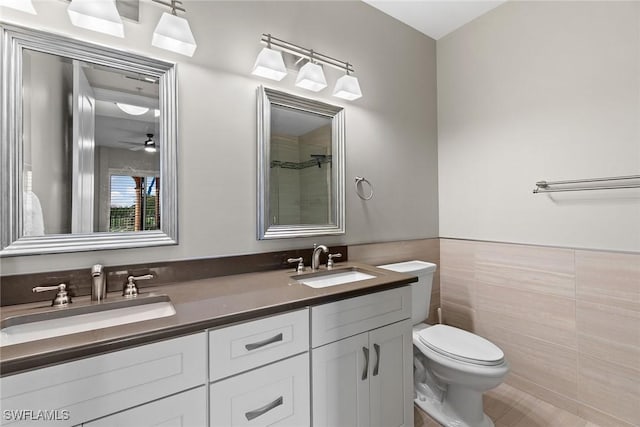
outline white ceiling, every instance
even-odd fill
[[[285,107],[274,105],[271,110],[271,133],[279,135],[298,137],[331,123],[331,119],[325,116],[318,115]]]
[[[507,0],[469,0],[465,1],[453,0],[362,0],[385,13],[408,25],[434,39],[438,39],[491,10],[505,2]]]

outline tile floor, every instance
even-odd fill
[[[576,415],[559,408],[503,383],[503,384],[485,394],[484,401],[485,412],[494,422],[496,427],[600,427],[583,419]],[[414,406],[414,427],[440,427],[437,423],[421,410]]]

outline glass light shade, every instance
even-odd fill
[[[157,150],[155,146],[155,143],[151,142],[152,143],[146,143],[145,141],[145,145],[144,149],[146,152],[153,153],[157,152]]]
[[[282,80],[287,74],[287,72],[281,52],[265,47],[261,51],[258,55],[251,74],[278,81]]]
[[[37,13],[32,3],[32,0],[0,0],[0,6],[6,7],[26,12],[31,14],[36,15]]]
[[[156,118],[160,117],[160,110],[158,109],[154,109],[154,117]]]
[[[160,48],[178,53],[189,57],[193,56],[197,46],[188,21],[184,18],[164,12],[157,25],[153,34],[152,45]]]
[[[142,107],[129,104],[121,103],[116,103],[119,109],[120,109],[124,112],[130,115],[138,116],[144,114],[150,110],[146,107]]]
[[[362,93],[359,84],[358,80],[356,77],[348,75],[344,75],[337,80],[333,93],[333,96],[341,98],[347,100],[351,101],[362,97]]]
[[[309,62],[300,68],[295,85],[302,88],[316,92],[317,92],[325,88],[327,84],[322,68],[320,65]]]
[[[72,0],[67,9],[68,14],[73,25],[94,31],[112,35],[119,37],[124,37],[124,27],[121,19],[115,4],[115,0]]]

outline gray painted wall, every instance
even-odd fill
[[[108,265],[231,255],[311,246],[315,242],[330,244],[347,244],[436,237],[438,232],[436,89],[435,41],[360,2],[308,1],[284,2],[262,1],[185,1],[187,16],[199,45],[194,58],[188,58],[152,47],[150,43],[152,32],[164,8],[145,0],[141,4],[141,23],[125,22],[126,39],[121,39],[73,27],[66,13],[66,1],[36,2],[38,15],[33,16],[8,9],[2,11],[4,20],[177,62],[179,77],[179,246],[169,247],[8,258],[0,260],[3,275],[89,266],[97,261]],[[347,235],[329,238],[256,241],[256,89],[259,84],[345,106],[347,129],[346,193]],[[278,82],[264,81],[251,75],[250,70],[262,45],[258,42],[263,32],[353,63],[365,97],[352,103],[330,97],[331,87],[318,94],[295,88],[293,74]],[[362,175],[373,183],[376,193],[372,200],[364,202],[355,195],[353,178]],[[326,73],[331,86],[341,74],[331,68]]]
[[[613,250],[640,251],[640,189],[543,194],[531,194],[536,181],[635,175],[640,173],[640,2],[532,2],[514,1],[506,3],[437,42],[438,93],[440,236],[447,237]]]

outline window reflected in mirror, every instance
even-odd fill
[[[159,205],[159,177],[152,176],[110,175],[109,223],[108,232],[125,232],[149,230],[160,230]]]

